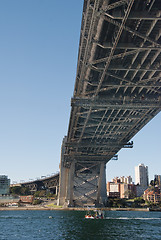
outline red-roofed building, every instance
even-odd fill
[[[144,195],[142,196],[144,196],[144,200],[154,203],[158,203],[161,202],[161,196],[160,189],[156,188],[153,190],[147,189],[144,191]]]
[[[26,196],[20,196],[20,201],[23,203],[32,203],[34,199],[34,196],[33,195],[30,195]]]

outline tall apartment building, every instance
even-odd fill
[[[8,177],[4,175],[0,175],[0,195],[5,195],[9,194],[10,183],[10,179],[8,179]]]
[[[137,184],[143,187],[147,187],[149,185],[148,174],[148,167],[143,164],[139,164],[139,165],[135,167],[135,184]]]

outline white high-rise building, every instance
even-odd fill
[[[147,187],[149,185],[148,174],[148,167],[143,164],[139,164],[139,165],[135,167],[135,184],[138,184],[143,187]]]

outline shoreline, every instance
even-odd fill
[[[30,210],[35,211],[40,210],[55,211],[53,210],[58,211],[58,210],[62,211],[86,211],[89,209],[87,208],[75,208],[69,207],[71,208],[67,208],[61,207],[63,208],[57,207],[0,207],[0,211],[23,211]],[[101,209],[105,211],[139,211],[148,212],[150,211],[149,208],[93,208],[96,209]]]

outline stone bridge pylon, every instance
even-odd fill
[[[61,162],[60,165],[59,186],[58,205],[83,207],[84,206],[105,206],[107,202],[106,181],[106,163],[98,161],[93,162],[85,161],[87,162],[72,161],[71,164],[66,164],[64,161],[64,152],[67,138],[65,137],[63,141],[62,148]]]

